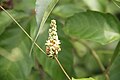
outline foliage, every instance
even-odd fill
[[[92,78],[88,78],[76,79],[72,78],[72,80],[95,80]]]
[[[57,30],[59,38],[61,41],[61,45],[62,51],[58,53],[58,58],[63,66],[65,70],[72,79],[73,80],[119,80],[120,76],[120,69],[119,71],[120,63],[119,64],[120,56],[119,52],[120,48],[120,24],[119,19],[120,19],[119,15],[120,15],[119,9],[120,5],[120,0],[58,0],[20,0],[0,0],[0,5],[8,11],[19,23],[22,27],[33,39],[29,39],[19,27],[8,15],[4,10],[0,9],[0,80],[67,80],[67,78],[59,66],[54,59],[51,59],[45,54],[41,51],[35,45],[35,41],[45,52],[45,43],[48,37],[48,31],[50,24],[50,20],[55,19],[57,22]],[[31,56],[28,55],[32,52]]]

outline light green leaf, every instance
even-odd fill
[[[107,0],[88,0],[90,1],[86,0],[83,0],[83,1],[86,5],[86,7],[87,5],[89,9],[95,11],[104,11],[102,12],[106,11],[106,8],[109,1]]]
[[[34,47],[34,41],[35,43],[39,35],[42,30],[42,28],[44,25],[46,21],[52,10],[59,0],[36,0],[36,19],[38,28],[36,28],[37,30],[36,34],[34,38],[35,38],[32,44],[30,51],[30,55],[31,55],[33,47]]]
[[[3,33],[6,27],[8,27],[14,21],[3,11],[0,12],[0,36]],[[27,17],[28,15],[25,14],[21,12],[19,12],[19,14],[18,14],[18,12],[15,11],[13,10],[8,11],[10,14],[12,14],[13,17],[15,17],[16,19],[21,19],[21,18],[24,18]],[[19,15],[19,16],[18,16]]]
[[[63,18],[67,18],[75,14],[76,13],[82,12],[83,10],[79,8],[72,4],[68,4],[66,5],[62,5],[58,6],[53,10],[53,14],[54,14]]]
[[[44,24],[50,13],[58,1],[59,0],[36,0],[36,19],[38,26],[39,27],[43,27]],[[43,24],[42,26],[40,25]]]
[[[92,78],[86,78],[76,79],[72,78],[72,80],[96,80]]]
[[[98,75],[94,76],[94,79],[97,80],[106,80],[106,78],[104,74],[100,74],[102,75]]]
[[[99,11],[101,7],[101,6],[98,1],[100,0],[88,0],[90,1],[86,0],[83,0],[91,10],[95,10]]]
[[[76,14],[73,16],[69,18],[68,19],[66,22],[64,29],[64,32],[69,36],[74,39],[82,39],[89,40],[100,43],[104,45],[112,42],[119,39],[120,37],[120,33],[119,29],[120,30],[119,26],[120,26],[119,22],[113,15],[109,14],[102,13],[93,11],[86,11],[88,12],[83,12]]]

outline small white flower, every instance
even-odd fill
[[[54,58],[52,57],[57,56],[58,52],[61,51],[60,44],[61,44],[59,38],[58,40],[57,29],[56,21],[55,20],[51,20],[50,28],[49,31],[49,35],[48,39],[45,44],[46,46],[46,52],[48,56]]]

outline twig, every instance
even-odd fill
[[[21,28],[23,27],[16,21],[14,17],[12,17],[1,5],[0,7],[4,12],[5,10],[6,15],[7,13],[8,15],[19,27],[28,37],[32,42],[34,42],[35,45],[40,49],[38,50],[40,50],[44,53],[46,54],[38,44],[34,41],[28,33],[23,29],[25,28]]]
[[[81,42],[85,47],[86,45],[86,49],[87,47],[91,52],[91,53],[97,62],[100,67],[100,68],[102,71],[103,72],[104,72],[106,79],[106,80],[110,80],[109,77],[108,73],[104,71],[106,70],[100,59],[95,50],[94,50],[85,43],[81,41]]]
[[[120,7],[114,0],[113,0],[112,1],[119,9]]]
[[[71,80],[71,79],[61,64],[56,56],[54,56],[54,57],[56,61],[59,65],[62,70],[68,79]]]
[[[91,53],[97,62],[100,67],[100,68],[102,71],[103,72],[104,72],[106,80],[110,80],[109,77],[108,72],[106,72],[106,70],[104,66],[99,58],[99,56],[97,55],[95,50],[94,50],[85,43],[76,39],[71,39],[74,40],[75,40],[81,43],[87,48],[91,51]]]

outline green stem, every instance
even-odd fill
[[[109,74],[107,73],[105,68],[100,59],[95,50],[90,47],[85,43],[81,41],[77,40],[75,40],[81,43],[87,48],[89,48],[87,49],[91,51],[91,53],[97,62],[100,67],[100,69],[103,71],[101,72],[105,72],[104,73],[106,80],[111,80],[109,78]],[[73,38],[72,40],[74,40]]]
[[[79,42],[81,43],[87,48],[90,50],[93,56],[96,60],[102,71],[106,70],[105,69],[100,59],[95,50],[94,50],[85,43],[83,42]]]
[[[71,79],[63,67],[56,56],[54,57],[56,61],[59,65],[62,70],[68,79],[71,80]]]
[[[112,1],[119,9],[120,7],[114,0],[113,0]]]
[[[100,59],[95,50],[94,50],[86,44],[83,42],[81,42],[82,44],[88,48],[91,52],[91,53],[97,62],[100,67],[100,70],[101,68],[102,72],[104,72],[104,73],[106,80],[110,80],[109,77],[108,73],[104,71],[106,71],[106,70]]]

